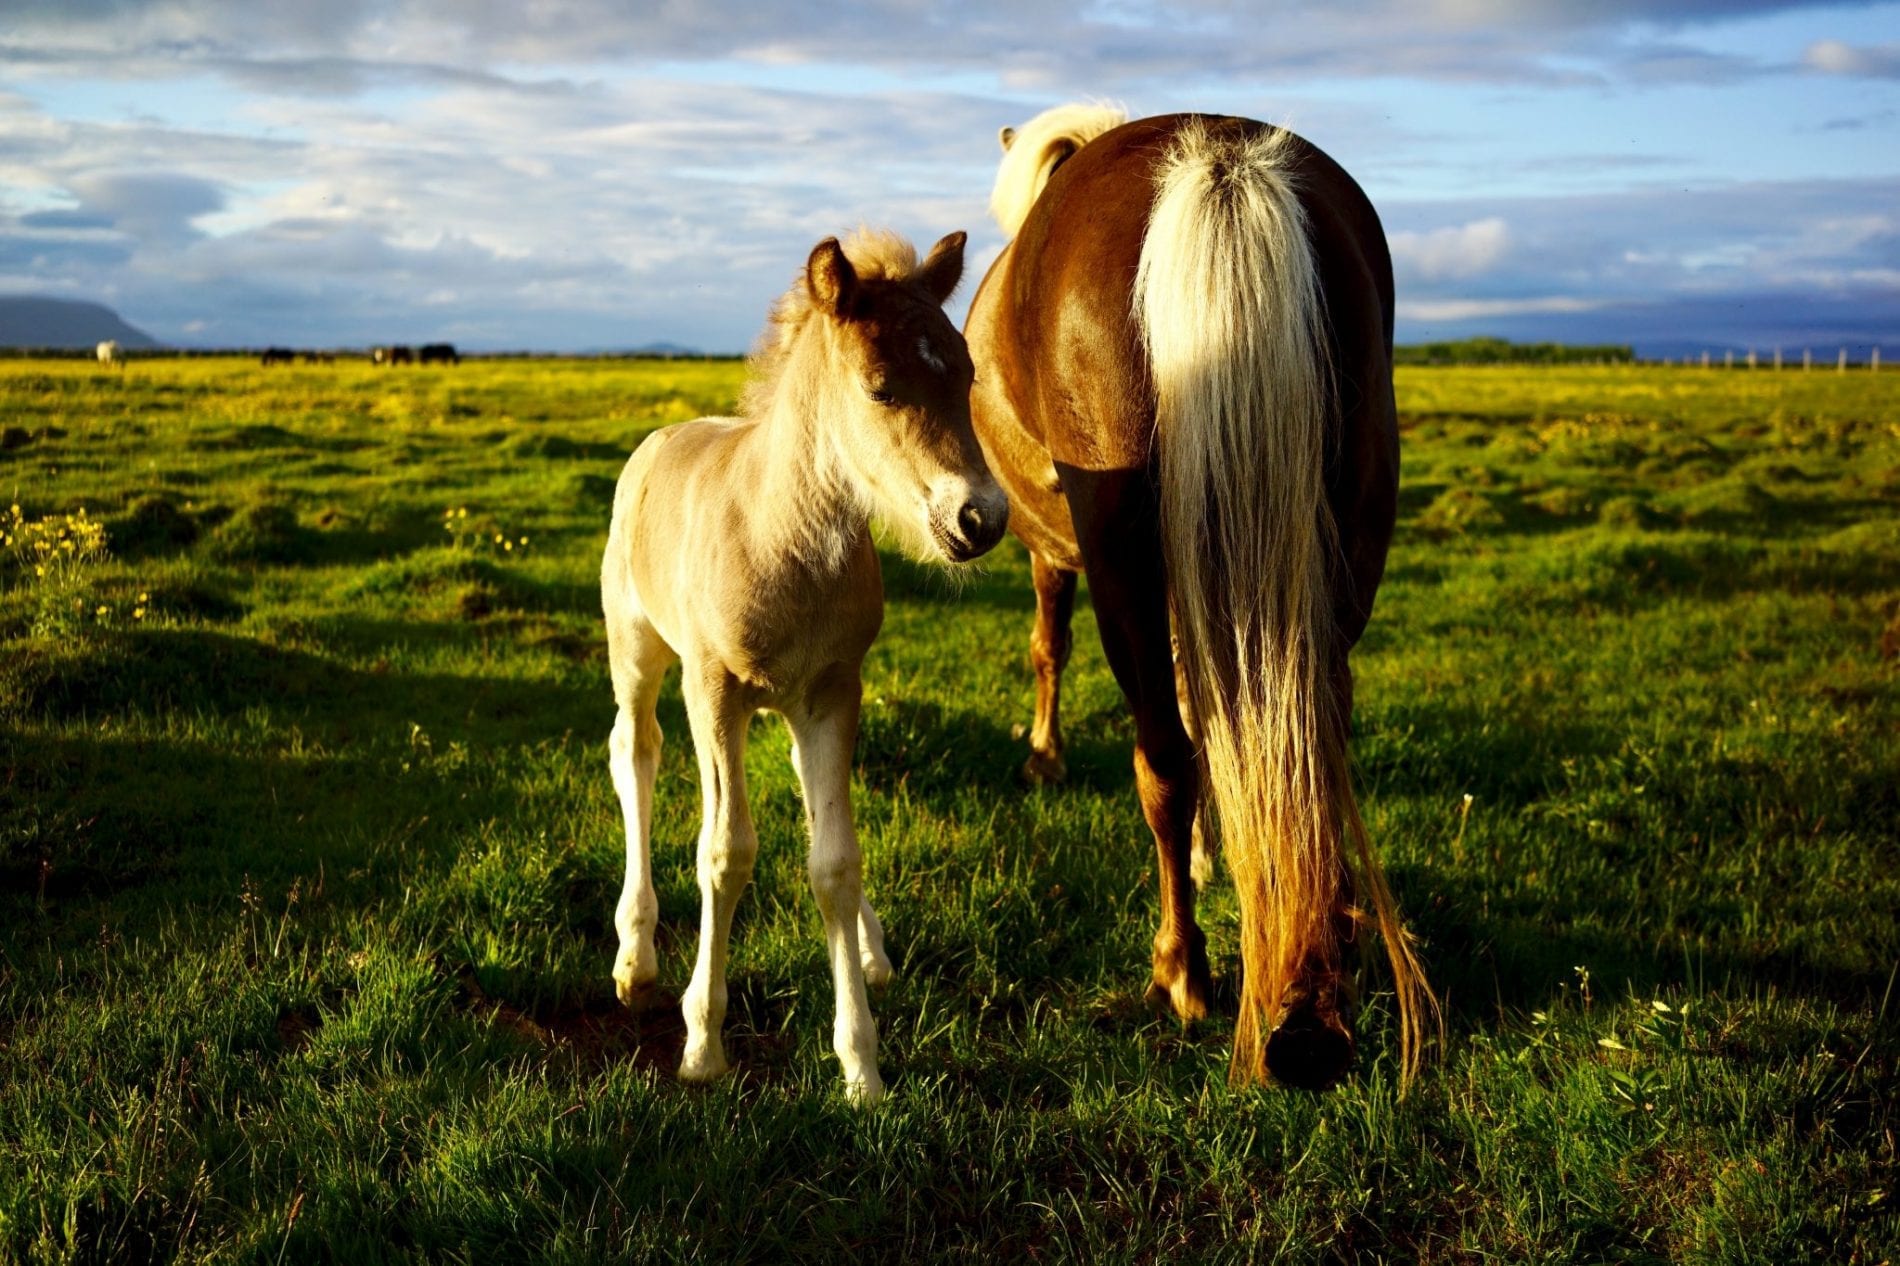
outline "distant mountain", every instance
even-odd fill
[[[0,296],[0,347],[71,349],[91,349],[104,340],[115,340],[125,349],[150,349],[160,346],[154,338],[123,321],[115,312],[101,304],[33,296]]]

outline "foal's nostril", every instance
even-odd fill
[[[966,502],[958,512],[958,525],[965,539],[972,542],[982,541],[985,534],[985,521],[981,506],[974,502]]]

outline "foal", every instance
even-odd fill
[[[861,699],[860,665],[881,624],[883,591],[868,521],[874,511],[920,556],[964,562],[992,549],[1005,531],[1008,507],[972,432],[968,401],[973,372],[963,339],[941,311],[962,274],[965,233],[943,237],[920,266],[910,245],[891,234],[862,231],[845,245],[828,238],[814,249],[800,278],[777,304],[754,359],[740,418],[707,418],[657,431],[636,450],[620,478],[602,572],[602,593],[618,716],[610,741],[610,764],[626,822],[628,866],[615,920],[620,943],[613,975],[623,1003],[656,978],[656,905],[649,852],[652,789],[662,741],[654,710],[663,674],[677,660],[699,768],[703,811],[697,858],[703,910],[696,967],[681,1002],[688,1033],[679,1076],[706,1081],[727,1071],[720,1032],[727,1004],[726,949],[734,909],[753,872],[757,846],[746,798],[743,753],[749,719],[761,708],[780,712],[789,723],[811,839],[809,873],[824,925],[836,996],[834,1043],[852,1099],[870,1103],[883,1095],[866,987],[891,977],[879,920],[862,894],[861,861],[850,810],[849,781]]]

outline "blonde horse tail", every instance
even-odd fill
[[[1368,840],[1355,801],[1332,673],[1338,656],[1329,573],[1339,543],[1323,483],[1330,420],[1329,361],[1316,270],[1286,131],[1217,134],[1197,122],[1182,129],[1157,172],[1157,190],[1134,288],[1134,314],[1146,342],[1157,400],[1157,452],[1169,597],[1187,693],[1201,730],[1204,804],[1211,801],[1238,898],[1244,979],[1230,1075],[1235,1081],[1262,1081],[1274,1067],[1268,1040],[1294,1009],[1311,1003],[1328,1010],[1345,981],[1342,944],[1358,919],[1354,888],[1368,899],[1390,963],[1400,1025],[1402,1077],[1415,1075],[1436,1004]]]

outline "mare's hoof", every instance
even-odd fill
[[[1164,999],[1184,1025],[1204,1019],[1208,1013],[1212,992],[1211,971],[1206,952],[1204,936],[1198,928],[1190,926],[1186,935],[1179,939],[1157,936],[1152,961],[1151,983],[1147,995],[1151,1005],[1159,1006]]]
[[[1355,1052],[1354,1039],[1337,1016],[1323,1016],[1310,1009],[1302,1008],[1290,1015],[1267,1038],[1265,1058],[1269,1073],[1279,1082],[1300,1089],[1317,1091],[1329,1088],[1341,1079],[1351,1067]]]
[[[894,969],[888,960],[875,958],[863,957],[861,963],[867,987],[874,989],[882,989],[888,986],[894,976]]]
[[[1022,775],[1030,785],[1043,786],[1056,784],[1065,780],[1067,775],[1066,764],[1059,752],[1033,750],[1022,768]]]
[[[1204,975],[1197,980],[1192,971],[1184,971],[1171,982],[1156,979],[1151,982],[1145,994],[1145,1003],[1158,1013],[1172,1012],[1184,1025],[1203,1020],[1208,1015],[1212,981]]]

